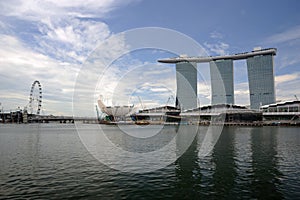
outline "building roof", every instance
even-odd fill
[[[171,106],[160,106],[162,107],[158,107],[147,109],[141,110],[140,112],[161,112],[162,110],[166,111],[164,110],[173,111],[179,111],[179,109],[175,107]]]
[[[256,56],[261,55],[276,55],[277,49],[275,48],[266,48],[268,49],[253,50],[255,51],[241,53],[230,55],[218,56],[198,57],[188,57],[184,56],[172,58],[160,59],[159,58],[158,62],[165,63],[170,63],[189,62],[194,62],[198,63],[214,61],[221,60],[227,60],[229,59],[234,60],[247,59],[247,58]]]
[[[294,100],[296,101],[287,101],[275,103],[267,105],[265,105],[261,106],[262,110],[264,108],[274,107],[281,106],[286,106],[294,104],[300,104],[300,101],[298,100]]]
[[[242,110],[248,109],[244,106],[235,105],[229,104],[218,104],[216,105],[210,105],[196,108],[191,110],[187,110],[186,112],[204,111],[210,110],[213,109],[244,109]]]

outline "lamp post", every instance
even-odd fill
[[[5,115],[3,106],[1,102],[0,103],[1,109],[0,110],[0,114],[1,112],[0,118],[2,121],[2,123],[5,123]]]
[[[0,121],[2,122],[3,121],[2,116],[3,115],[2,110],[4,109],[0,109]],[[0,103],[0,107],[2,105],[1,101]]]

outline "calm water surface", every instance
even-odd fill
[[[0,199],[161,199],[165,198],[178,199],[300,199],[300,128],[288,127],[225,127],[211,154],[204,158],[199,158],[198,153],[203,136],[200,130],[189,149],[175,162],[162,169],[153,172],[141,174],[126,173],[111,169],[93,158],[85,148],[79,138],[74,125],[58,124],[0,125]],[[116,139],[119,145],[128,144],[120,141],[120,133],[116,126],[103,127],[109,129],[112,140]],[[152,149],[146,145],[135,147],[142,152]],[[88,130],[94,129],[96,125],[86,125]],[[165,145],[163,139],[158,141],[157,145]],[[166,140],[172,136],[165,134]],[[170,130],[175,127],[165,127]]]

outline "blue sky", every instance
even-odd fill
[[[76,80],[92,52],[103,42],[119,33],[133,28],[154,27],[168,28],[182,33],[193,39],[201,45],[209,55],[232,54],[249,51],[258,46],[265,48],[274,47],[278,49],[278,53],[274,60],[277,100],[293,100],[295,95],[300,96],[300,66],[300,2],[296,0],[278,1],[240,1],[236,0],[228,1],[215,0],[211,1],[132,0],[119,1],[115,0],[63,0],[59,1],[51,0],[40,1],[30,0],[23,1],[13,0],[11,1],[0,1],[0,102],[4,110],[14,109],[18,106],[22,108],[28,104],[30,87],[34,80],[39,80],[43,87],[43,113],[72,115],[72,102]],[[125,92],[123,96],[137,94],[142,96],[145,105],[149,107],[164,104],[176,89],[174,80],[175,74],[174,69],[169,66],[159,66],[155,62],[156,57],[173,55],[165,52],[144,50],[139,52],[134,52],[115,61],[113,65],[117,70],[111,70],[104,85],[97,86],[94,96],[102,95],[109,99],[109,92],[116,91],[121,94],[120,88],[133,88],[130,92]],[[237,104],[249,105],[246,63],[242,61],[237,61],[234,68],[235,82],[235,100]],[[199,65],[204,77],[199,81],[198,88],[201,106],[210,102],[210,93],[208,71],[208,65]],[[123,48],[120,42],[108,47],[111,55]],[[129,103],[139,104],[137,98],[132,97]],[[131,80],[138,76],[141,81]],[[130,72],[130,76],[121,75]],[[117,90],[116,85],[122,85]],[[154,67],[150,71],[150,65]]]

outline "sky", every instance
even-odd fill
[[[161,105],[174,104],[174,96],[176,89],[176,77],[174,66],[159,64],[155,61],[160,58],[177,56],[172,52],[164,51],[160,49],[146,48],[130,52],[130,45],[122,33],[139,28],[156,27],[163,32],[174,31],[194,41],[202,47],[206,55],[225,55],[251,51],[255,47],[268,48],[272,47],[277,48],[277,54],[274,58],[274,67],[276,91],[276,99],[283,101],[296,99],[295,95],[300,98],[300,11],[300,2],[296,0],[278,1],[264,0],[243,1],[233,0],[226,1],[216,0],[207,1],[197,0],[178,1],[170,0],[71,0],[46,0],[42,1],[32,0],[14,0],[8,1],[0,0],[0,106],[4,111],[28,107],[31,84],[36,80],[40,81],[43,93],[42,114],[67,115],[74,115],[74,110],[84,116],[90,115],[90,110],[84,106],[94,109],[97,98],[101,98],[105,103],[115,105],[130,104],[148,108]],[[239,105],[249,105],[249,100],[246,61],[234,61],[235,102]],[[199,106],[210,104],[210,81],[208,64],[199,64],[198,89]],[[161,38],[162,41],[174,39],[174,45],[180,47],[180,41],[170,37]],[[136,39],[146,37],[137,35]],[[102,62],[96,62],[99,56]],[[182,54],[188,53],[183,50]]]

